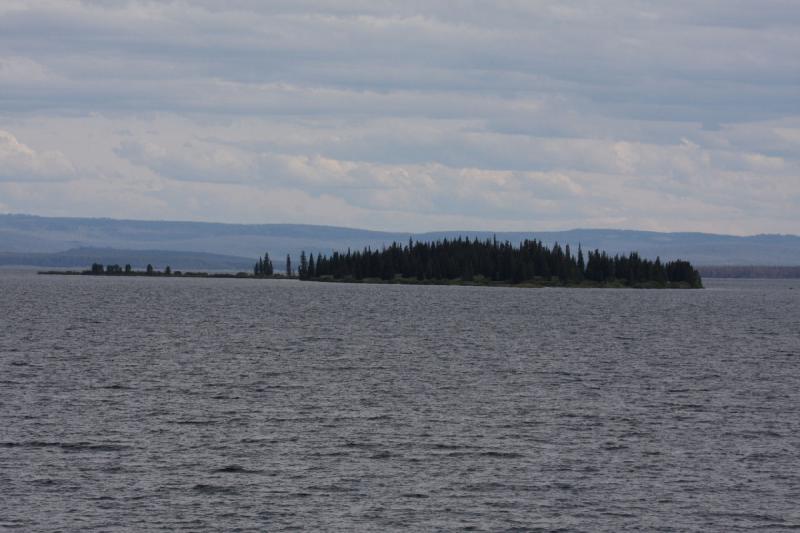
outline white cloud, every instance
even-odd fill
[[[447,1],[418,2],[277,0],[186,1],[88,0],[80,2],[6,0],[0,6],[0,129],[13,133],[0,138],[2,210],[242,221],[294,221],[296,211],[315,222],[424,229],[463,224],[472,228],[515,229],[616,226],[756,233],[766,231],[800,232],[800,108],[796,105],[800,79],[800,9],[790,0],[675,1],[613,0],[606,2],[463,2],[457,10]],[[32,183],[67,178],[63,184]]]
[[[43,65],[27,57],[9,56],[0,56],[0,83],[5,86],[16,85],[21,85],[25,86],[35,84],[40,86],[44,83],[53,81],[55,77],[49,69]]]
[[[61,153],[57,151],[49,151],[39,152],[22,143],[13,135],[6,131],[0,130],[0,180],[11,181],[51,180],[66,179],[74,175],[74,169],[70,161]]]

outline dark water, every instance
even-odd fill
[[[705,291],[578,290],[331,285],[276,281],[50,277],[0,272],[0,528],[29,531],[218,530],[385,530],[742,531],[800,529],[800,282],[708,281]]]

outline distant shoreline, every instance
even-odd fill
[[[625,284],[618,280],[612,282],[600,283],[585,280],[579,283],[564,283],[557,280],[538,280],[519,283],[511,283],[488,280],[418,280],[414,278],[398,278],[390,280],[386,280],[379,278],[365,278],[361,279],[345,278],[338,279],[330,277],[308,279],[300,280],[297,276],[288,277],[282,274],[276,274],[269,276],[256,276],[247,272],[231,273],[185,272],[178,271],[168,274],[161,272],[148,273],[143,271],[136,271],[128,273],[97,273],[89,271],[61,270],[52,270],[48,271],[37,271],[38,275],[104,277],[116,277],[120,278],[133,277],[158,278],[243,279],[260,280],[264,279],[305,281],[323,283],[357,284],[404,285],[439,286],[500,287],[525,288],[583,288],[606,289],[693,289],[687,282],[669,283],[664,285],[652,283]]]
[[[488,287],[537,288],[616,288],[623,289],[627,288],[640,289],[691,289],[690,283],[683,282],[662,284],[650,283],[625,284],[618,280],[606,283],[599,283],[585,280],[578,283],[574,283],[548,280],[535,280],[518,283],[512,283],[488,280],[479,281],[475,280],[470,281],[462,280],[419,280],[415,278],[398,278],[391,280],[385,280],[380,278],[348,279],[322,278],[304,280],[306,281],[329,283],[404,285],[455,286]]]
[[[235,279],[257,279],[254,275],[244,272],[233,273],[195,272],[189,272],[175,271],[169,274],[159,271],[155,271],[151,273],[143,271],[137,271],[117,273],[100,273],[87,270],[82,271],[68,270],[49,270],[47,271],[37,271],[38,275],[84,276],[97,277],[137,277],[160,278],[212,278]],[[272,279],[292,279],[279,274],[270,277]]]

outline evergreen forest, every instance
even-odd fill
[[[525,240],[518,246],[494,239],[480,240],[460,237],[432,242],[415,242],[411,240],[405,245],[396,242],[379,250],[365,249],[361,251],[333,252],[330,256],[301,253],[296,273],[299,279],[321,281],[376,281],[404,283],[515,285],[545,286],[668,287],[702,288],[700,273],[688,262],[680,260],[663,262],[659,259],[651,260],[640,257],[638,253],[611,256],[600,250],[588,251],[585,255],[581,247],[575,252],[567,245],[563,247],[556,243],[551,248],[536,240]],[[257,277],[266,275],[264,265],[268,262],[260,258],[254,269]]]

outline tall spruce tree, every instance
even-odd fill
[[[298,269],[298,277],[303,280],[308,279],[308,261],[306,256],[305,251],[301,251]]]
[[[269,253],[267,252],[264,257],[263,264],[264,262],[264,267],[263,274],[266,276],[273,276],[274,272],[273,264],[269,256]]]

